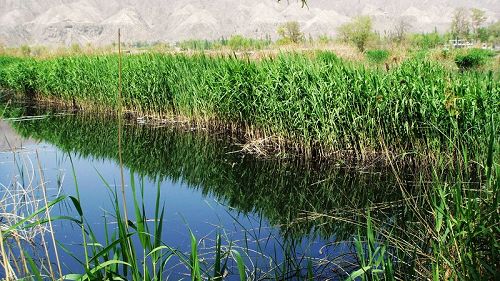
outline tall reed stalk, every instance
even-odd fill
[[[62,271],[61,264],[59,259],[58,248],[56,244],[54,229],[53,229],[49,206],[47,198],[47,194],[42,168],[40,160],[38,153],[36,150],[36,154],[39,170],[40,183],[42,190],[43,198],[45,206],[46,216],[48,220],[48,222],[51,238],[53,249],[55,256],[56,260],[56,264],[58,268],[59,278],[57,278],[58,279],[62,280],[63,276]],[[56,279],[53,275],[52,275],[53,279]],[[51,274],[53,274],[53,272],[51,270]]]
[[[497,72],[482,72],[476,71],[456,72],[445,68],[433,61],[411,58],[388,71],[368,68],[360,64],[343,61],[330,52],[319,52],[312,55],[287,53],[254,61],[225,56],[217,57],[155,54],[123,55],[123,74],[117,73],[116,66],[122,62],[122,55],[89,56],[83,55],[40,60],[30,59],[0,58],[0,86],[15,90],[22,95],[70,104],[74,101],[79,107],[110,111],[127,110],[127,115],[152,116],[168,120],[190,120],[193,124],[243,132],[251,139],[272,139],[274,147],[311,156],[348,155],[364,160],[385,155],[382,140],[394,158],[418,158],[424,162],[434,161],[444,154],[448,165],[460,165],[457,152],[466,151],[475,158],[488,137],[484,127],[491,115],[498,119],[500,85]],[[117,98],[115,94],[120,77],[123,81],[123,98]]]

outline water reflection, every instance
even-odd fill
[[[322,213],[333,210],[342,210],[351,217],[358,211],[372,205],[401,200],[401,192],[396,186],[394,177],[386,169],[363,171],[339,168],[329,163],[305,163],[297,159],[281,160],[260,159],[241,153],[232,153],[239,149],[234,146],[226,136],[186,130],[173,127],[161,127],[145,126],[129,123],[123,128],[123,160],[126,167],[137,173],[160,181],[166,179],[181,182],[194,189],[201,190],[203,195],[213,197],[242,213],[256,213],[268,219],[272,225],[280,226],[281,232],[286,235],[303,236],[313,231],[324,237],[348,238],[355,231],[354,224],[335,222],[330,219],[309,221],[303,218],[305,213]],[[56,145],[62,151],[75,153],[83,158],[106,159],[118,160],[118,148],[117,141],[118,123],[112,118],[100,117],[87,114],[78,114],[66,116],[49,116],[43,119],[26,122],[16,122],[12,125],[23,137],[36,139]]]
[[[122,156],[128,175],[126,185],[130,186],[132,176],[138,182],[145,178],[144,190],[141,195],[147,213],[153,213],[156,193],[161,189],[161,198],[167,209],[164,223],[168,229],[161,242],[187,251],[186,243],[189,239],[186,225],[191,226],[199,237],[206,237],[207,248],[213,247],[215,231],[233,232],[227,240],[251,242],[253,249],[262,247],[258,241],[266,241],[261,253],[276,260],[288,259],[287,254],[299,260],[305,254],[319,260],[317,271],[323,271],[325,267],[342,268],[339,277],[350,271],[345,263],[354,258],[343,255],[350,252],[350,242],[357,231],[359,222],[367,208],[372,208],[372,218],[380,224],[397,225],[393,235],[405,235],[405,222],[413,213],[401,203],[403,198],[392,173],[384,168],[357,169],[343,168],[327,162],[307,162],[300,159],[261,159],[241,152],[229,135],[171,126],[157,126],[139,125],[135,121],[126,123],[122,130]],[[102,223],[106,210],[111,210],[109,195],[97,173],[113,184],[118,182],[118,122],[113,117],[87,113],[65,114],[54,108],[10,107],[5,114],[13,131],[4,130],[12,135],[14,131],[22,137],[17,139],[39,141],[35,149],[46,146],[50,149],[40,151],[41,159],[55,159],[55,164],[48,161],[42,162],[49,178],[61,178],[61,171],[72,171],[72,166],[67,158],[71,155],[81,189],[81,199],[87,220],[93,225],[96,237],[105,237]],[[58,240],[75,253],[82,250],[77,227],[60,228]],[[69,273],[80,266],[68,258],[64,261]],[[67,194],[74,195],[74,184],[67,180],[64,185]],[[411,192],[417,193],[409,180],[405,183]],[[59,212],[65,216],[70,208],[65,206]],[[24,118],[20,122],[16,117],[43,116],[43,118]],[[315,216],[326,212],[329,216]],[[262,260],[259,266],[270,262]],[[129,198],[131,207],[134,198]],[[342,257],[339,261],[331,257]]]

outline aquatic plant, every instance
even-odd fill
[[[104,232],[96,235],[80,197],[77,170],[73,167],[73,178],[75,182],[75,194],[57,198],[31,214],[13,225],[0,229],[1,259],[0,277],[10,280],[26,279],[31,280],[110,280],[118,278],[124,280],[163,280],[172,276],[181,277],[186,275],[193,280],[216,280],[235,277],[241,280],[261,278],[268,279],[301,278],[305,267],[306,256],[294,250],[300,243],[277,245],[287,252],[282,261],[258,251],[269,243],[269,239],[278,239],[270,236],[265,243],[254,238],[253,230],[243,229],[246,233],[244,241],[231,241],[221,228],[212,241],[208,236],[198,240],[187,226],[188,238],[191,247],[189,252],[184,252],[164,243],[162,233],[167,226],[164,219],[165,207],[161,198],[162,193],[159,181],[155,190],[146,190],[143,177],[130,173],[130,193],[132,201],[131,214],[128,220],[123,217],[123,207],[119,199],[119,192],[104,179],[104,175],[97,173],[108,190],[112,204],[110,212],[103,211]],[[41,241],[36,241],[44,251],[39,260],[31,257],[39,255],[26,245],[10,243],[20,232],[41,225],[49,225],[57,220],[63,220],[81,228],[81,244],[70,246],[56,241],[54,232],[50,231],[49,241],[44,240],[46,235],[40,234]],[[61,268],[66,260],[53,260],[55,251],[62,252],[65,259],[75,259],[78,265],[69,272],[54,271],[53,267]],[[51,207],[66,203],[66,216],[56,216],[50,214]],[[145,192],[155,193],[154,208],[147,209],[144,199]],[[253,251],[248,245],[254,243],[259,245]],[[274,251],[281,251],[275,244]],[[44,213],[48,215],[43,217],[37,216]],[[47,246],[50,241],[55,247]],[[18,252],[22,253],[20,257],[16,256]],[[71,163],[73,158],[69,155]]]
[[[384,156],[384,151],[403,157],[413,157],[430,162],[438,155],[448,155],[450,164],[460,159],[456,154],[467,149],[471,154],[481,150],[487,138],[485,129],[492,115],[498,123],[500,84],[496,73],[468,72],[461,73],[448,70],[436,63],[418,59],[406,61],[388,72],[366,68],[359,64],[345,62],[328,52],[320,52],[313,56],[286,54],[254,61],[226,56],[217,57],[151,54],[129,55],[123,57],[123,104],[127,111],[140,115],[155,115],[163,118],[178,116],[204,126],[235,129],[258,139],[274,136],[278,148],[288,148],[310,156],[349,155],[362,159]],[[118,56],[74,56],[40,60],[0,59],[0,86],[18,90],[21,94],[36,93],[38,99],[62,102],[72,106],[101,108],[108,111],[117,109]]]
[[[131,123],[123,127],[122,139],[126,140],[122,145],[123,162],[126,168],[150,179],[159,180],[169,179],[182,182],[207,194],[214,196],[221,202],[233,207],[246,214],[255,212],[265,217],[274,225],[281,225],[282,234],[289,236],[300,237],[313,231],[326,238],[335,233],[338,238],[347,238],[356,231],[354,225],[324,223],[320,220],[296,222],[304,212],[320,212],[324,210],[338,209],[348,205],[349,209],[344,208],[343,215],[355,218],[359,210],[373,204],[383,204],[386,200],[397,201],[402,199],[399,191],[393,188],[397,179],[392,176],[389,167],[365,168],[365,173],[353,172],[349,167],[339,168],[339,165],[349,165],[349,163],[316,163],[300,161],[296,159],[266,160],[239,152],[240,148],[227,139],[204,132],[195,132],[187,131],[182,128],[156,128]],[[67,153],[97,159],[111,159],[118,162],[117,134],[119,125],[117,120],[107,117],[100,117],[93,114],[78,114],[65,116],[54,116],[50,115],[43,119],[12,123],[13,128],[23,137],[50,143]],[[34,115],[45,115],[44,111],[38,111]],[[414,195],[418,194],[419,190],[415,188]]]
[[[170,128],[176,135],[177,141],[167,134],[161,135],[156,128],[127,126],[123,133],[127,140],[122,147],[124,164],[142,171],[154,178],[165,176],[175,179],[185,178],[187,182],[221,195],[242,210],[261,209],[266,216],[277,217],[276,223],[304,224],[303,234],[311,230],[306,223],[325,225],[324,231],[329,231],[328,225],[336,225],[334,232],[356,241],[357,263],[353,263],[343,276],[353,279],[413,279],[422,278],[470,280],[493,280],[498,271],[491,264],[497,264],[500,251],[498,244],[499,222],[498,210],[499,160],[495,123],[490,122],[488,128],[487,150],[476,170],[460,169],[455,172],[435,166],[429,183],[429,174],[419,174],[420,178],[410,181],[407,186],[399,182],[390,187],[363,189],[371,184],[364,182],[358,192],[355,184],[349,185],[349,177],[339,177],[347,183],[350,198],[343,202],[338,183],[318,180],[313,171],[304,173],[303,182],[288,181],[287,170],[294,169],[292,163],[278,168],[283,174],[265,174],[276,164],[257,159],[261,163],[250,168],[261,167],[262,179],[243,178],[241,182],[250,182],[241,192],[236,177],[245,173],[236,156],[221,152],[208,140],[208,135],[199,139],[194,138],[193,133]],[[141,178],[137,185],[132,174],[130,179],[133,202],[130,220],[123,220],[117,191],[107,183],[113,203],[113,214],[105,218],[117,223],[116,228],[106,230],[107,236],[104,241],[96,238],[85,219],[85,211],[80,205],[78,188],[75,197],[69,197],[76,213],[76,219],[64,218],[82,227],[82,238],[85,254],[81,261],[82,271],[66,275],[67,279],[98,279],[118,277],[136,280],[161,280],[164,265],[175,261],[181,264],[193,279],[219,277],[229,265],[226,260],[233,260],[234,264],[230,271],[242,279],[255,277],[256,271],[267,278],[282,279],[293,276],[299,279],[322,278],[326,268],[339,262],[335,258],[316,260],[301,256],[295,259],[292,245],[283,264],[276,265],[271,273],[249,268],[246,252],[229,241],[224,243],[222,235],[215,238],[213,256],[202,255],[197,238],[190,232],[191,252],[183,253],[158,241],[163,214],[158,187],[154,215],[146,214],[142,201],[145,190]],[[87,117],[78,115],[26,121],[14,125],[24,135],[55,143],[65,151],[116,159],[117,151],[116,141],[119,123],[111,119],[93,121]],[[38,280],[44,275],[58,275],[32,261],[29,252],[25,252],[25,262],[33,279]],[[143,142],[144,138],[171,148],[165,157]],[[17,228],[34,224],[19,224],[0,234],[7,238]],[[303,221],[293,211],[298,205],[305,210]],[[386,197],[390,192],[401,193],[388,202],[376,196]],[[88,135],[108,140],[100,147],[96,148],[100,143]],[[193,165],[193,151],[202,151]],[[351,206],[358,215],[354,217],[345,206]],[[376,193],[368,201],[363,196],[370,192]],[[21,114],[18,110],[6,111],[10,115]],[[288,186],[299,186],[303,190],[290,190]],[[416,194],[411,191],[421,187],[423,191]],[[62,198],[46,205],[57,205]],[[471,159],[463,159],[466,168]],[[35,213],[43,213],[48,208],[42,208]],[[247,192],[248,198],[237,199]],[[146,163],[157,158],[159,163]],[[144,154],[150,154],[150,158],[140,158]],[[37,224],[49,222],[41,218]],[[252,197],[251,206],[245,205]],[[208,171],[214,171],[208,176],[204,176]],[[75,171],[75,183],[78,178]]]

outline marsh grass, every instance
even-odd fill
[[[454,280],[495,280],[499,273],[496,267],[499,261],[500,248],[498,241],[500,231],[499,206],[498,200],[500,183],[500,168],[498,155],[499,143],[496,137],[495,124],[492,119],[489,127],[490,135],[478,182],[472,180],[475,176],[469,170],[457,171],[455,180],[447,181],[434,170],[433,179],[429,184],[422,180],[419,184],[428,186],[424,200],[410,200],[406,208],[411,208],[416,214],[408,224],[414,225],[406,229],[408,233],[407,240],[403,240],[394,234],[398,226],[394,224],[388,224],[372,219],[369,209],[366,215],[365,233],[359,231],[356,238],[356,246],[359,263],[359,268],[351,273],[348,280],[359,278],[363,280],[394,280],[394,278],[413,279]],[[365,245],[358,241],[366,241]]]
[[[345,64],[329,53],[322,53],[313,59],[297,55],[286,55],[254,62],[228,57],[215,58],[154,55],[128,56],[125,60],[123,105],[139,115],[151,114],[161,116],[167,114],[184,116],[195,124],[226,128],[236,124],[236,130],[266,139],[270,136],[280,147],[287,140],[300,153],[325,155],[332,151],[347,151],[361,158],[374,151],[385,155],[395,174],[402,172],[394,159],[409,154],[430,158],[435,165],[430,181],[425,173],[414,183],[424,191],[416,197],[400,181],[393,187],[401,192],[402,199],[394,204],[413,214],[408,229],[391,223],[394,218],[374,214],[373,210],[382,210],[387,206],[367,205],[349,209],[333,210],[329,213],[309,212],[306,219],[332,219],[346,222],[360,228],[353,236],[358,262],[346,275],[349,280],[359,279],[370,280],[420,278],[467,280],[489,280],[497,277],[499,219],[498,193],[499,188],[498,131],[498,105],[499,85],[494,73],[468,72],[454,73],[426,61],[409,61],[388,72],[367,69],[359,66]],[[23,275],[39,280],[44,276],[56,279],[63,277],[52,269],[47,243],[41,235],[47,261],[34,261],[16,240],[22,255],[20,265],[12,256],[9,244],[16,232],[40,225],[51,227],[52,220],[64,219],[74,222],[82,229],[84,259],[79,261],[83,266],[82,272],[63,276],[70,280],[101,280],[106,279],[161,280],[168,264],[175,262],[185,268],[192,280],[210,279],[218,280],[230,271],[238,274],[240,281],[256,277],[257,269],[251,270],[248,250],[229,241],[223,244],[220,233],[216,238],[213,264],[201,259],[200,240],[189,230],[191,252],[184,253],[160,242],[164,212],[158,187],[154,218],[148,218],[143,200],[144,188],[143,182],[136,184],[134,176],[130,177],[134,217],[124,215],[128,207],[120,202],[118,192],[99,175],[108,188],[114,211],[109,219],[116,221],[117,228],[107,229],[105,241],[99,241],[86,221],[78,193],[70,199],[78,215],[77,219],[50,216],[49,208],[65,198],[60,197],[49,203],[44,195],[44,205],[1,231],[2,260],[7,280]],[[81,56],[36,61],[1,58],[0,84],[18,91],[28,96],[62,101],[74,105],[93,105],[104,110],[121,110],[121,98],[118,103],[113,93],[115,56],[95,57]],[[275,263],[263,276],[280,280],[291,277],[313,279],[317,271],[314,263],[306,257],[295,260],[293,247],[285,249],[287,258],[284,263]],[[117,152],[134,154],[133,149],[122,148],[119,140]],[[113,136],[122,136],[122,126],[118,123],[118,135],[111,129]],[[367,207],[369,212],[360,216],[352,215]],[[57,249],[55,238],[51,235],[53,250]],[[252,145],[249,149],[258,150],[260,146]],[[276,204],[271,195],[268,204]],[[397,232],[406,232],[407,236],[399,236]],[[229,260],[234,261],[235,266],[229,267]],[[138,164],[129,158],[131,165]]]
[[[357,159],[383,156],[386,148],[394,155],[433,162],[441,155],[446,155],[450,164],[462,160],[456,152],[468,150],[470,157],[477,157],[476,152],[485,151],[484,145],[488,137],[484,127],[491,115],[498,119],[499,82],[497,74],[473,71],[461,73],[449,70],[434,62],[424,59],[412,58],[386,71],[368,68],[358,63],[349,63],[328,52],[320,52],[310,55],[287,53],[257,61],[229,56],[210,57],[203,55],[192,56],[155,54],[127,55],[123,57],[123,100],[116,96],[118,57],[114,55],[100,56],[73,56],[42,60],[1,57],[0,85],[28,96],[36,95],[36,99],[58,101],[75,107],[94,108],[106,111],[116,111],[121,99],[125,111],[140,116],[180,116],[190,121],[193,127],[225,129],[229,131],[239,131],[251,140],[272,139],[274,147],[307,156],[351,155]]]
[[[317,211],[345,207],[343,214],[356,213],[370,202],[386,207],[391,207],[385,201],[402,201],[398,190],[394,188],[394,180],[387,167],[356,167],[346,162],[310,162],[295,158],[279,159],[263,159],[241,152],[239,145],[234,144],[233,139],[222,134],[214,135],[205,131],[194,131],[171,127],[155,127],[127,122],[122,131],[124,142],[122,147],[123,162],[126,167],[152,179],[171,179],[182,182],[206,194],[216,196],[218,200],[247,213],[255,211],[263,215],[275,225],[289,226],[285,232],[298,235],[309,233],[314,226],[310,222],[292,223],[303,211]],[[24,137],[53,144],[66,153],[75,153],[80,157],[90,157],[96,159],[111,159],[118,162],[117,139],[118,121],[106,116],[101,117],[86,113],[80,113],[72,116],[49,116],[44,119],[12,123],[15,130]],[[352,230],[333,230],[330,224],[325,224],[317,230],[327,236],[329,232],[344,233]],[[418,194],[418,190],[411,188],[412,194]],[[36,115],[43,115],[43,112],[32,112]],[[295,177],[290,177],[290,171],[294,171]],[[364,186],[371,186],[368,191]]]
[[[37,177],[40,181],[38,193],[33,195],[38,205],[25,217],[20,217],[1,229],[2,245],[7,245],[2,254],[3,267],[6,280],[110,280],[118,278],[133,280],[164,280],[173,272],[181,276],[185,273],[193,280],[220,280],[229,276],[236,276],[241,280],[253,280],[262,276],[295,276],[297,269],[290,260],[282,262],[257,250],[251,250],[248,245],[254,243],[259,244],[260,237],[252,235],[250,230],[243,241],[230,240],[223,229],[216,236],[216,242],[206,238],[197,239],[191,230],[187,229],[192,249],[187,254],[163,243],[161,238],[164,226],[164,208],[161,198],[160,184],[158,181],[153,217],[144,204],[144,193],[153,191],[145,191],[144,177],[140,177],[138,182],[134,173],[130,175],[130,185],[127,189],[133,200],[132,215],[128,220],[123,220],[123,206],[119,197],[120,192],[106,181],[103,175],[96,172],[108,190],[112,204],[111,213],[104,213],[105,237],[96,237],[90,223],[86,219],[85,211],[80,203],[80,193],[76,171],[73,166],[73,176],[75,187],[75,196],[61,196],[50,202],[46,201],[49,196],[45,191],[47,182],[40,175],[28,182],[37,183]],[[56,241],[57,233],[53,232],[52,224],[60,220],[74,224],[81,228],[81,251],[72,252],[64,245]],[[35,234],[39,237],[28,242],[41,245],[41,259],[35,259],[36,253],[24,244],[11,244],[22,232],[38,231],[38,227],[44,227],[43,233]],[[64,252],[67,258],[74,258],[81,267],[81,272],[73,272],[63,275],[59,272],[61,264],[56,251]],[[50,213],[51,208],[65,202],[72,205],[75,217],[55,216]],[[44,173],[38,161],[38,168],[33,167],[28,171]],[[269,267],[260,267],[256,261],[256,257],[261,260],[261,265],[272,262]],[[5,190],[12,195],[15,190],[9,187]],[[15,257],[14,253],[22,253],[20,258]],[[297,258],[290,251],[290,259]],[[13,210],[8,209],[6,213],[13,214]],[[273,236],[267,239],[278,239]],[[20,155],[25,152],[15,152]],[[4,202],[11,200],[4,198]],[[22,171],[27,172],[23,167]]]
[[[144,183],[141,177],[138,182],[131,174],[129,190],[133,199],[132,216],[125,223],[118,191],[105,181],[103,176],[98,174],[109,190],[110,198],[113,203],[112,212],[105,214],[105,226],[114,225],[106,228],[106,238],[97,238],[85,216],[85,212],[80,203],[77,169],[73,169],[76,190],[74,196],[69,196],[64,200],[73,206],[75,217],[66,219],[82,228],[81,251],[71,252],[62,244],[57,243],[59,251],[76,258],[81,266],[81,272],[71,272],[63,277],[68,280],[126,278],[134,280],[164,280],[169,272],[185,272],[195,280],[206,279],[217,280],[235,277],[242,280],[254,280],[258,278],[271,279],[312,279],[317,274],[327,275],[327,268],[332,266],[327,257],[320,259],[310,257],[298,250],[299,242],[291,240],[283,244],[278,244],[274,254],[265,254],[261,251],[269,241],[279,241],[279,236],[259,237],[260,229],[244,229],[245,239],[238,241],[232,240],[222,229],[213,241],[204,237],[200,239],[187,229],[190,234],[191,251],[186,253],[180,251],[162,243],[160,238],[162,230],[166,226],[162,224],[164,211],[161,201],[161,191],[158,184],[154,210],[154,214],[146,213],[142,197],[145,192],[153,192],[144,188]],[[48,264],[56,265],[53,259],[50,263],[32,259],[28,251],[24,259],[29,270],[16,273],[19,278],[24,276],[38,280],[45,278],[58,279],[58,274],[54,270],[53,277]],[[15,123],[18,125],[30,123],[38,127],[51,117],[36,119]],[[124,162],[129,164],[128,146],[124,146]],[[37,224],[49,222],[39,217]],[[281,259],[278,254],[285,251],[285,258]],[[53,252],[48,252],[47,257],[54,258]],[[116,144],[115,139],[110,138],[110,143]],[[187,139],[186,144],[192,143],[193,139]],[[73,116],[60,116],[61,120]],[[45,214],[43,207],[38,213]],[[206,159],[214,162],[210,155]],[[116,136],[116,130],[109,132]],[[235,222],[242,219],[234,217]],[[51,236],[48,232],[46,238]],[[190,152],[194,148],[188,148]],[[58,219],[52,216],[52,220]]]
[[[343,276],[348,279],[377,280],[432,278],[436,280],[467,279],[486,280],[496,277],[497,271],[492,265],[498,263],[498,189],[499,185],[498,144],[494,122],[485,127],[490,132],[487,144],[488,150],[479,170],[459,170],[452,176],[442,176],[443,171],[436,168],[431,182],[424,175],[414,183],[423,186],[424,193],[416,195],[409,192],[405,186],[394,185],[405,195],[401,200],[379,204],[367,204],[369,212],[362,216],[364,203],[355,208],[342,208],[327,214],[307,214],[307,220],[320,220],[322,224],[334,219],[336,224],[343,222],[353,226],[357,231],[351,232],[356,260],[338,267],[339,260],[335,257],[326,257],[320,260],[296,254],[295,243],[282,246],[286,254],[285,262],[272,262],[269,271],[255,263],[255,253],[249,251],[245,244],[258,243],[258,236],[253,237],[252,230],[244,230],[248,235],[245,241],[232,241],[221,231],[213,241],[198,238],[187,228],[191,250],[187,252],[182,252],[162,243],[160,238],[163,231],[164,210],[161,201],[161,191],[158,184],[153,216],[147,213],[142,199],[145,191],[143,178],[136,179],[132,173],[130,179],[130,190],[133,199],[132,216],[127,220],[123,219],[122,205],[116,189],[105,181],[103,175],[98,175],[107,187],[113,204],[112,213],[105,216],[105,222],[116,222],[116,227],[106,229],[106,237],[102,240],[97,238],[85,218],[85,210],[81,207],[78,188],[75,197],[69,197],[77,215],[76,219],[66,218],[82,228],[82,250],[84,257],[78,257],[83,270],[63,276],[70,280],[99,280],[117,278],[137,280],[163,280],[171,269],[186,272],[192,280],[218,280],[236,275],[241,280],[251,280],[258,277],[283,280],[287,278],[308,279],[323,277],[330,270],[343,270]],[[19,277],[26,276],[38,280],[51,275],[48,261],[32,259],[30,252],[26,250],[24,260],[4,259],[13,276]],[[50,221],[61,219],[56,217],[45,218],[36,216],[46,213],[48,208],[41,204],[33,214],[8,228],[2,230],[3,242],[8,242],[14,232],[45,224]],[[408,236],[401,236],[398,231],[400,225],[396,224],[390,212],[384,213],[391,204],[415,214],[404,219],[409,227],[402,229]],[[130,154],[128,146],[124,146],[124,163],[135,163],[130,161],[137,158]],[[275,257],[261,254],[260,261],[278,261]],[[64,147],[77,147],[84,152],[86,146],[60,143]],[[65,199],[61,197],[47,204],[49,208]],[[214,162],[213,153],[208,152],[210,163]],[[47,125],[47,133],[58,134]],[[45,119],[25,122],[38,122],[37,129]],[[75,183],[79,178],[73,169]],[[101,151],[111,153],[108,146]],[[79,126],[70,125],[73,132]],[[276,201],[271,198],[269,203],[276,205]],[[108,132],[116,137],[116,131]],[[133,144],[133,138],[129,138],[129,144]],[[58,244],[59,249],[64,250],[63,245]],[[52,279],[59,279],[55,273]],[[192,140],[185,140],[192,145]],[[132,134],[143,135],[138,132]]]
[[[1,210],[2,219],[0,224],[3,267],[3,272],[6,280],[17,280],[22,277],[40,277],[35,280],[41,280],[39,267],[47,269],[47,275],[54,280],[58,279],[61,274],[57,275],[53,271],[49,243],[52,242],[52,250],[56,249],[51,221],[72,219],[62,216],[52,217],[49,212],[54,207],[66,198],[59,195],[60,188],[56,190],[56,198],[49,202],[46,196],[42,196],[45,192],[43,177],[35,171],[35,167],[28,156],[22,156],[20,152],[12,151],[15,169],[20,173],[13,175],[11,182],[6,185],[2,184]],[[34,259],[34,255],[38,256],[42,252],[41,258]],[[58,259],[55,263],[61,268]],[[49,241],[44,237],[49,235]],[[40,185],[36,182],[40,178]]]

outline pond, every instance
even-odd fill
[[[381,224],[399,225],[399,231],[404,234],[405,222],[412,212],[398,203],[404,199],[395,182],[403,180],[411,192],[417,192],[409,175],[401,172],[397,178],[388,167],[353,166],[337,161],[314,161],[297,158],[264,158],[243,152],[237,137],[225,132],[209,132],[203,129],[171,124],[145,124],[139,120],[125,120],[122,125],[115,117],[91,113],[67,112],[57,109],[10,104],[0,125],[0,180],[4,199],[9,189],[17,183],[41,188],[39,168],[43,171],[43,180],[49,202],[62,195],[79,198],[85,224],[92,232],[85,236],[97,244],[113,240],[109,235],[118,229],[116,210],[126,204],[128,219],[137,228],[141,215],[151,229],[157,229],[158,223],[162,225],[161,237],[151,236],[188,257],[192,248],[191,233],[196,237],[199,257],[204,269],[211,272],[217,238],[220,234],[223,246],[241,252],[250,278],[262,279],[280,277],[293,279],[314,269],[315,276],[335,279],[344,278],[356,268],[356,250],[353,242],[359,234],[358,221],[363,220],[367,207],[379,206],[372,216]],[[61,246],[58,252],[63,274],[84,273],[82,263],[85,259],[81,227],[73,221],[62,219],[53,222],[54,238]],[[42,264],[50,260],[56,272],[54,251],[47,231],[43,242],[39,236],[34,237],[29,250]],[[189,279],[190,268],[183,263],[181,258],[174,258],[165,265],[164,275],[172,280]],[[79,212],[69,199],[51,208],[51,217],[66,216],[78,219]],[[235,260],[229,257],[225,275],[228,280],[239,278]],[[121,156],[123,164],[125,204],[121,201],[122,191],[118,134],[121,133]],[[41,245],[45,242],[48,246],[49,258],[45,256]],[[136,238],[133,243],[140,248],[141,240]],[[158,222],[158,214],[163,211],[163,219]],[[32,193],[42,197],[38,189]]]

